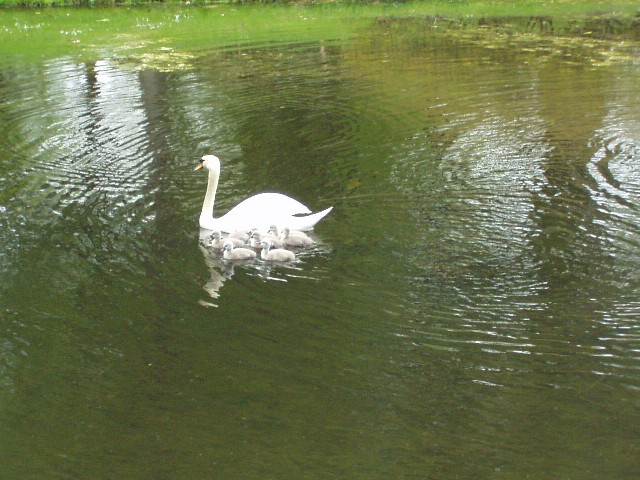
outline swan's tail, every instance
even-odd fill
[[[313,229],[314,225],[332,211],[333,207],[328,207],[328,208],[319,212],[307,215],[301,216],[296,216],[291,218],[287,226],[293,230],[298,230],[305,231]]]

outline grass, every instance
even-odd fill
[[[637,1],[611,1],[589,2],[557,0],[545,3],[526,1],[452,1],[385,3],[244,4],[209,4],[201,6],[188,5],[177,2],[155,3],[133,6],[78,8],[0,8],[0,51],[4,57],[49,58],[62,55],[87,59],[99,57],[105,53],[142,58],[147,52],[155,52],[153,58],[169,57],[161,61],[168,63],[184,61],[178,52],[196,52],[203,48],[224,48],[250,44],[254,46],[270,43],[302,42],[348,38],[378,19],[416,19],[440,16],[466,23],[479,24],[482,18],[553,16],[557,34],[562,25],[575,25],[576,19],[582,18],[585,25],[592,14],[613,14],[624,19],[624,25],[633,25],[639,10]],[[17,5],[19,0],[0,0],[3,5]]]
[[[537,16],[582,15],[598,13],[625,14],[640,14],[640,7],[637,0],[602,0],[598,1],[562,0],[535,1],[529,0],[429,0],[417,2],[381,2],[353,1],[339,2],[320,0],[303,0],[298,2],[249,0],[224,0],[220,1],[198,0],[165,0],[160,2],[151,0],[0,0],[0,7],[34,7],[59,6],[82,6],[95,7],[108,6],[193,5],[242,5],[255,4],[268,5],[277,4],[281,5],[292,4],[300,6],[311,6],[320,4],[365,5],[388,5],[403,11],[409,10],[424,15],[467,16]]]

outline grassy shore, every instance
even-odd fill
[[[594,41],[626,42],[633,49],[640,39],[640,18],[636,1],[586,3],[581,1],[551,0],[547,3],[520,1],[453,1],[390,3],[345,3],[329,2],[309,4],[276,3],[243,5],[220,3],[197,7],[192,4],[174,2],[82,8],[0,8],[0,49],[3,58],[54,58],[62,56],[90,59],[105,55],[136,59],[146,65],[159,62],[179,65],[185,62],[184,55],[193,55],[203,48],[227,48],[231,46],[297,42],[330,41],[349,38],[374,24],[400,35],[414,25],[419,29],[443,25],[451,35],[472,36],[475,41],[496,42],[502,40],[513,43],[522,33],[529,42],[536,36],[548,43],[553,36],[559,50],[568,48],[562,41],[570,42],[579,37],[581,46]],[[597,48],[619,54],[619,45],[615,48],[607,44]],[[21,0],[0,0],[4,4]]]
[[[166,0],[162,1],[144,0],[0,0],[0,7],[26,7],[39,8],[51,6],[71,7],[76,6],[94,7],[111,6],[172,5],[205,5],[278,4],[313,5],[324,4],[382,4],[393,5],[402,10],[409,9],[421,15],[468,16],[546,16],[604,14],[629,15],[640,15],[640,6],[637,0],[602,0],[598,1],[562,0],[535,1],[529,0],[427,0],[416,2],[361,2],[355,1],[339,2],[323,0],[305,0],[294,2],[271,0],[223,0],[219,1],[199,0]]]

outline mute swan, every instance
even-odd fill
[[[314,243],[312,239],[302,232],[297,232],[297,234],[291,232],[289,228],[285,227],[282,234],[282,242],[284,246],[298,248],[310,246]]]
[[[213,218],[213,210],[220,174],[220,159],[213,155],[204,155],[193,171],[197,171],[204,167],[208,170],[208,184],[199,221],[200,228],[211,230],[219,230],[225,232],[232,232],[238,230],[249,230],[255,227],[266,231],[272,224],[287,225],[298,230],[311,230],[314,225],[331,211],[332,207],[313,214],[305,205],[294,199],[285,195],[277,193],[263,193],[255,195],[244,200],[224,215],[218,218]]]
[[[263,240],[261,243],[262,247],[261,254],[261,259],[269,261],[290,261],[295,260],[296,257],[294,253],[288,250],[282,249],[281,248],[271,249],[271,241],[267,240]]]
[[[234,248],[241,247],[245,245],[244,241],[238,238],[230,237],[223,238],[220,231],[215,231],[211,236],[211,242],[210,247],[216,249],[220,249],[224,248],[224,243],[229,240],[233,245]]]
[[[235,249],[231,240],[225,240],[223,247],[223,258],[227,260],[248,260],[256,258],[257,255],[256,252],[250,249],[240,247]]]

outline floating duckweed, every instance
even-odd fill
[[[163,47],[153,52],[147,51],[138,56],[129,56],[121,62],[121,67],[137,70],[146,70],[150,69],[165,72],[191,69],[193,60],[196,56],[187,52],[175,51],[167,47]]]

